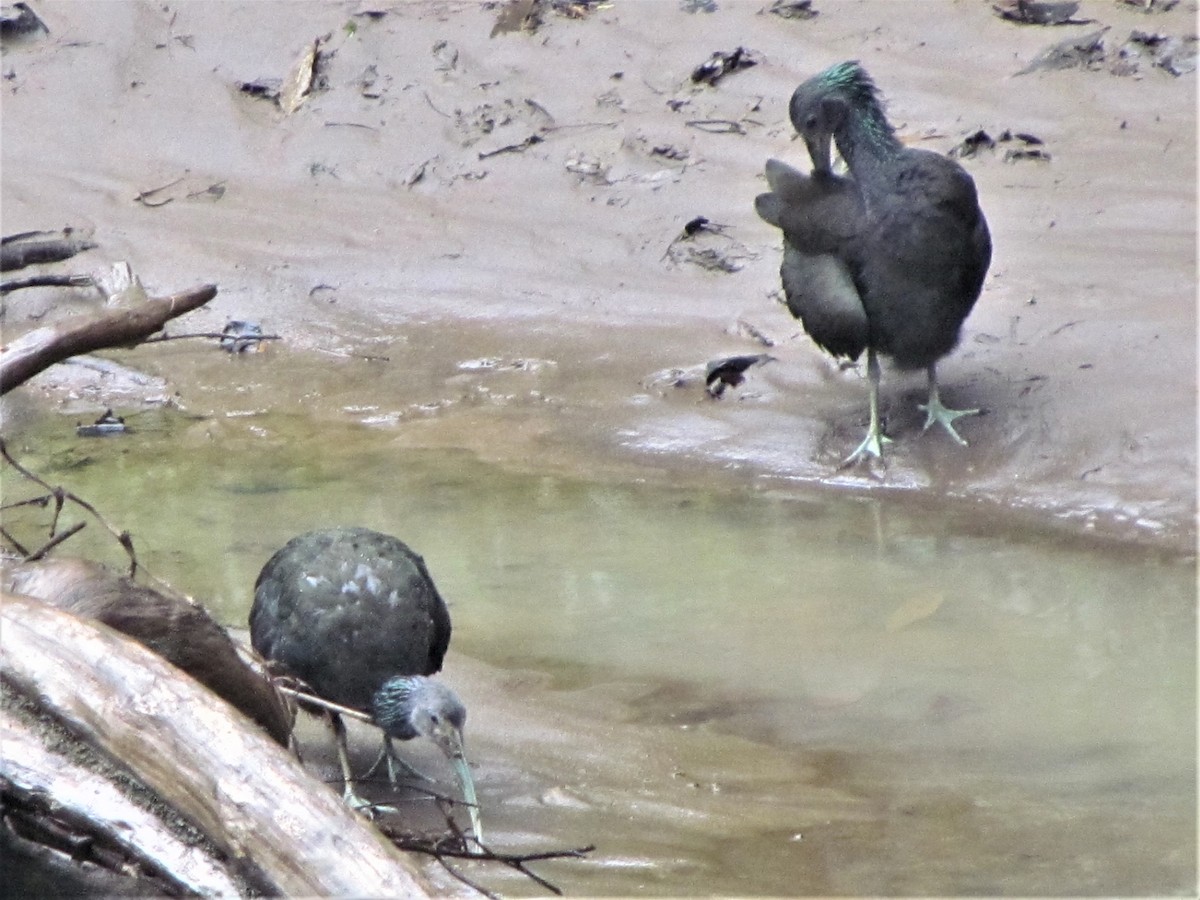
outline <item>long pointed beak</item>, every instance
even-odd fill
[[[475,841],[482,846],[483,838],[478,803],[473,779],[465,755],[462,732],[448,723],[444,723],[444,727],[435,732],[434,740],[448,758],[459,780],[464,802],[467,806]]]
[[[464,802],[467,806],[475,841],[481,845],[484,839],[482,830],[478,803],[472,776],[465,757],[459,756],[451,759],[452,765],[459,779],[462,790]]]
[[[832,175],[832,134],[827,131],[812,137],[805,135],[805,141],[813,166],[813,171],[825,175]]]

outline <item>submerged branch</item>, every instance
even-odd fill
[[[581,859],[595,850],[595,845],[559,850],[548,850],[529,853],[507,853],[496,850],[470,839],[478,849],[469,849],[468,839],[454,821],[448,809],[444,807],[443,812],[452,835],[435,838],[410,834],[388,824],[380,824],[380,830],[401,850],[434,856],[446,870],[465,883],[489,897],[494,896],[468,880],[448,864],[448,860],[468,860],[497,862],[520,872],[546,890],[558,895],[563,894],[559,888],[527,868],[527,863],[555,859]]]
[[[71,501],[92,515],[120,544],[130,559],[129,577],[133,577],[137,571],[139,563],[134,549],[132,535],[127,531],[119,530],[105,519],[93,505],[61,487],[52,486],[37,475],[17,462],[9,452],[6,441],[0,436],[0,457],[24,477],[48,491],[48,495],[23,503],[46,505],[52,497],[55,501],[55,512],[50,534],[52,538],[56,537],[57,522],[65,501]],[[64,540],[80,528],[74,528],[41,549],[43,553],[52,546]],[[154,578],[158,583],[162,583],[159,579]],[[13,540],[14,546],[20,547]]]

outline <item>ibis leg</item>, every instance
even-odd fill
[[[867,371],[869,386],[869,395],[870,417],[867,435],[857,448],[846,458],[842,465],[848,466],[866,457],[882,458],[882,444],[891,443],[891,439],[882,433],[878,408],[879,404],[878,399],[881,370],[877,356],[873,348],[867,348]]]
[[[367,777],[373,775],[386,760],[389,781],[394,787],[402,775],[433,783],[434,779],[417,770],[401,757],[397,752],[392,738],[385,734],[383,738],[383,746],[379,755],[367,773]]]
[[[394,807],[382,806],[371,803],[357,794],[354,789],[355,781],[350,764],[345,725],[341,718],[337,713],[330,711],[327,716],[334,733],[339,762],[342,772],[344,783],[343,798],[347,805],[370,816],[375,812],[398,812]]]

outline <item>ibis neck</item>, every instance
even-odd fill
[[[839,152],[845,160],[867,203],[891,189],[891,170],[904,148],[897,139],[883,112],[876,103],[854,109],[834,135]]]
[[[417,686],[413,678],[391,678],[378,690],[374,698],[372,713],[376,724],[387,734],[396,739],[407,740],[417,737],[417,732],[411,722],[414,696]]]

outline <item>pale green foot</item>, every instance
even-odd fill
[[[865,458],[883,459],[882,445],[893,443],[892,439],[883,434],[876,423],[875,427],[869,428],[866,437],[858,446],[842,463],[842,467],[847,467]]]
[[[389,781],[394,787],[397,783],[401,774],[431,783],[435,780],[414,768],[397,754],[393,741],[389,736],[384,735],[384,743],[382,751],[370,768],[365,777],[371,777],[385,760]]]
[[[918,405],[918,408],[927,412],[927,417],[922,430],[927,431],[930,426],[936,422],[941,425],[954,440],[961,446],[967,446],[968,442],[958,434],[953,426],[953,422],[960,417],[980,414],[980,409],[956,410],[945,407],[940,400],[936,376],[935,366],[930,366],[928,370],[929,384],[929,395],[927,403]]]
[[[350,808],[371,818],[376,814],[400,812],[396,807],[373,804],[358,795],[354,789],[354,779],[350,764],[345,727],[339,715],[331,711],[328,714],[328,720],[334,732],[338,758],[343,778],[343,800]]]
[[[380,814],[399,814],[399,809],[393,806],[371,803],[356,793],[348,781],[344,786],[343,800],[352,809],[370,818]]]
[[[435,779],[417,770],[397,754],[394,744],[390,737],[385,737],[385,754],[387,761],[387,769],[390,782],[395,786],[401,773],[408,777],[412,777],[422,781],[433,783]]]

